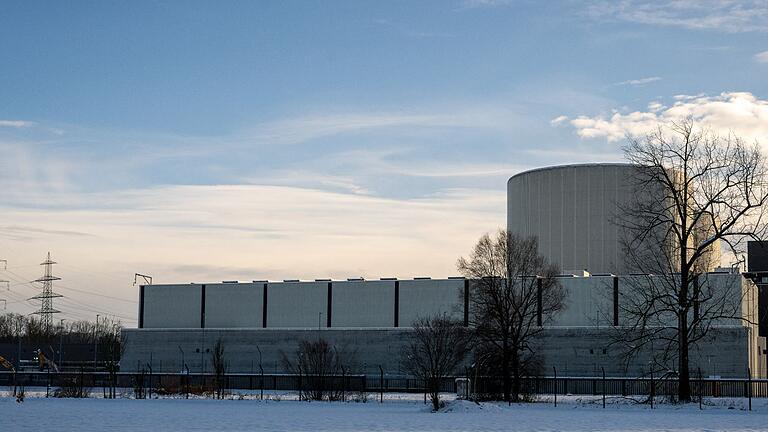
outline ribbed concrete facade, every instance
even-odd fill
[[[559,265],[563,271],[587,271],[594,274],[599,273],[625,274],[630,272],[622,254],[619,229],[615,223],[621,205],[626,205],[633,193],[632,179],[634,168],[628,164],[587,164],[550,167],[523,172],[510,178],[507,185],[507,230],[512,233],[538,237],[540,253]]]

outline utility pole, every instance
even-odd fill
[[[94,372],[96,371],[97,367],[97,350],[98,344],[97,346],[98,336],[98,328],[100,315],[98,313],[96,316],[96,323],[94,327],[94,367]]]
[[[4,284],[6,285],[6,289],[9,290],[10,288],[10,281],[6,280],[0,279],[0,284]],[[3,259],[1,261],[0,259],[0,264],[3,264],[3,270],[7,270],[7,260]],[[4,309],[5,311],[7,308],[7,301],[4,299],[0,299],[0,301],[1,301],[5,302]]]
[[[61,280],[61,278],[53,276],[52,271],[52,266],[57,262],[51,261],[50,252],[48,252],[47,259],[40,264],[44,266],[44,275],[33,282],[42,283],[42,290],[40,294],[29,299],[39,299],[41,302],[41,308],[32,314],[40,315],[41,327],[45,332],[50,332],[52,325],[52,315],[56,313],[60,313],[60,311],[53,308],[53,298],[62,297],[62,295],[53,292],[53,281]]]
[[[62,371],[63,369],[63,343],[64,327],[63,323],[66,319],[60,319],[60,333],[59,354],[59,366]]]

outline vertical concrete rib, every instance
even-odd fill
[[[541,327],[543,324],[543,308],[542,287],[542,279],[537,277],[537,326]]]
[[[333,283],[328,281],[327,290],[327,327],[331,328],[332,324],[332,310],[333,288]]]
[[[394,286],[394,327],[399,327],[399,300],[400,294],[399,285],[399,281],[395,281]]]
[[[618,276],[614,276],[613,279],[613,326],[619,326],[619,280]]]
[[[263,286],[263,290],[262,313],[262,328],[266,328],[267,326],[267,313],[268,309],[267,305],[268,299],[268,283],[264,283]]]
[[[145,287],[144,285],[140,285],[139,292],[139,307],[138,328],[143,328],[144,324],[144,293]]]
[[[469,280],[465,278],[464,283],[464,326],[467,327],[469,326],[469,294],[470,296],[469,289]]]
[[[205,328],[205,312],[206,290],[206,285],[202,283],[201,288],[201,300],[200,321],[200,326],[201,328]]]

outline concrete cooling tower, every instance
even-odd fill
[[[619,230],[614,221],[620,214],[620,206],[627,203],[632,196],[633,165],[615,163],[554,166],[526,171],[510,178],[507,187],[507,228],[509,232],[527,236],[538,236],[540,252],[552,262],[558,264],[565,273],[579,273],[585,271],[595,274],[603,273],[626,274],[629,269],[623,258]]]

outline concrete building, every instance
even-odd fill
[[[231,372],[253,372],[261,364],[266,372],[283,372],[281,357],[295,352],[299,341],[322,337],[341,349],[354,351],[358,370],[377,374],[380,366],[389,374],[402,374],[399,356],[412,331],[409,327],[417,317],[446,313],[468,325],[473,282],[462,278],[436,279],[423,278],[411,280],[386,279],[333,281],[329,280],[302,281],[158,285],[140,286],[139,329],[123,329],[125,349],[120,370],[133,372],[150,364],[154,371],[177,372],[186,364],[192,372],[210,371],[210,352],[218,339],[224,341]],[[538,236],[540,252],[569,274],[558,279],[568,292],[565,310],[545,324],[540,339],[546,372],[554,366],[564,375],[593,376],[603,367],[610,376],[638,376],[647,372],[650,353],[643,353],[624,363],[621,349],[612,343],[614,334],[627,323],[621,313],[633,286],[658,283],[658,277],[634,274],[622,254],[620,233],[614,222],[621,206],[632,197],[633,168],[626,164],[589,164],[544,168],[515,175],[508,181],[507,228],[510,232]],[[704,342],[691,355],[692,364],[706,375],[729,377],[743,376],[748,367],[766,377],[766,358],[757,329],[757,299],[754,283],[740,274],[729,272],[703,274],[706,283],[732,297],[737,318],[718,322]]]
[[[131,371],[151,363],[153,371],[181,371],[183,359],[191,371],[210,371],[210,352],[219,337],[225,343],[231,372],[249,372],[261,363],[267,372],[283,373],[281,358],[294,352],[299,342],[322,337],[342,349],[355,352],[357,367],[367,373],[376,373],[380,364],[389,374],[404,374],[400,366],[400,353],[407,342],[411,324],[417,317],[446,313],[467,324],[470,318],[468,305],[473,283],[462,278],[447,279],[319,281],[303,282],[262,282],[142,286],[140,297],[140,328],[123,330],[126,351],[120,366],[122,370]],[[624,323],[621,303],[638,283],[653,283],[653,277],[607,275],[584,277],[565,276],[558,279],[568,293],[566,309],[545,326],[541,339],[546,371],[555,365],[563,374],[591,376],[603,366],[611,376],[636,376],[646,372],[649,357],[641,355],[625,366],[621,358],[621,350],[611,344],[612,336]],[[756,328],[746,321],[756,321],[756,294],[753,283],[736,273],[710,273],[705,276],[716,291],[729,290],[735,300],[734,308],[743,319],[722,320],[701,351],[692,352],[693,363],[708,375],[741,376],[747,367],[762,371]]]

